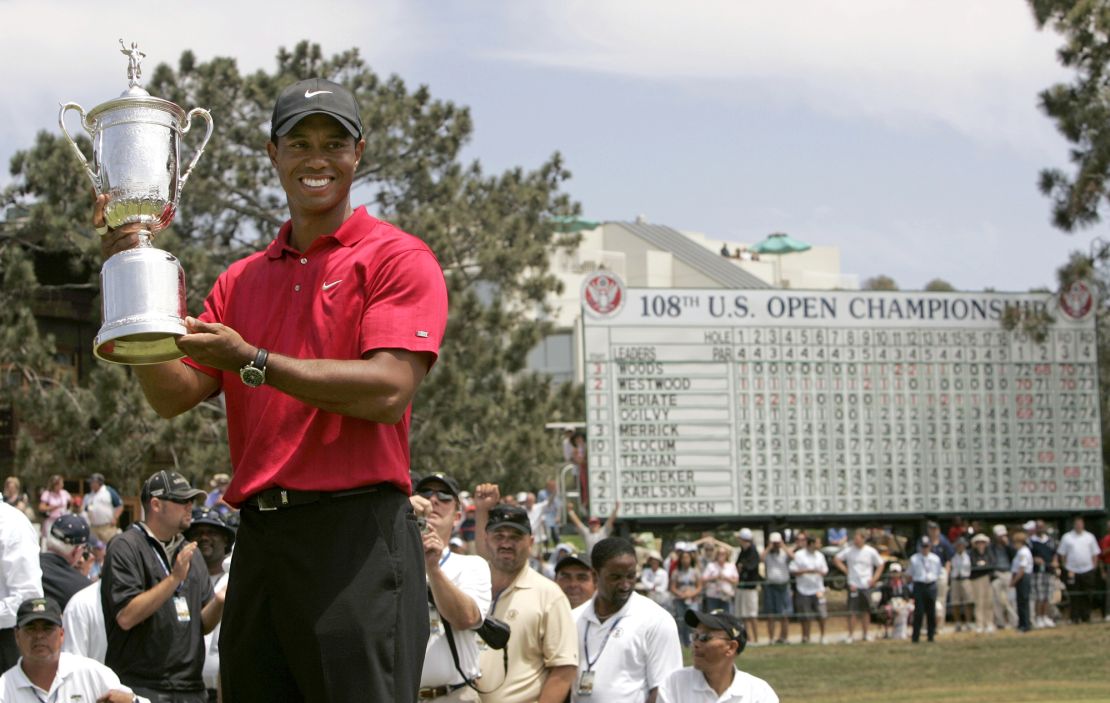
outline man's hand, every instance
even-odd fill
[[[257,349],[243,340],[237,331],[223,324],[203,322],[191,317],[186,317],[185,322],[187,334],[180,337],[177,341],[178,348],[200,364],[226,371],[237,371],[256,357]]]
[[[433,530],[429,528],[422,536],[426,570],[428,572],[439,569],[439,562],[443,555],[443,551],[444,545],[438,534]]]
[[[146,228],[140,223],[129,223],[117,229],[107,231],[100,239],[102,257],[106,260],[115,254],[139,246],[138,232]],[[93,215],[93,227],[98,230],[106,227],[105,209],[108,201],[108,195],[102,194],[96,196]]]
[[[478,485],[475,490],[474,497],[474,502],[477,510],[487,512],[500,502],[501,496],[498,485],[493,483],[484,483]]]
[[[413,495],[409,497],[410,504],[416,516],[426,518],[431,514],[432,508],[431,500],[418,495]]]
[[[125,692],[117,689],[112,689],[97,699],[97,703],[133,703],[137,699],[134,694]]]
[[[172,573],[173,578],[181,582],[185,581],[190,569],[192,556],[196,550],[197,546],[195,542],[189,542],[180,550],[177,556]]]

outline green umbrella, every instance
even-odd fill
[[[551,218],[555,225],[555,231],[569,233],[585,230],[589,230],[598,227],[601,223],[574,216],[556,216]]]
[[[761,254],[783,254],[803,252],[809,250],[812,246],[794,239],[785,233],[777,232],[770,234],[762,241],[752,246],[749,250]]]

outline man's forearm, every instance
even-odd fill
[[[214,597],[203,607],[202,614],[203,633],[207,635],[211,633],[219,623],[222,617],[224,606],[224,599],[221,597]]]
[[[161,417],[170,418],[180,414],[194,407],[218,389],[218,382],[213,378],[179,361],[178,360],[157,364],[131,366],[149,404]]]
[[[578,667],[569,665],[551,668],[538,699],[538,703],[564,703],[568,696],[578,671]]]
[[[482,616],[474,600],[451,582],[444,572],[439,568],[428,569],[428,583],[432,593],[436,608],[441,616],[456,630],[468,630],[476,627],[482,622]]]
[[[116,616],[116,622],[124,631],[129,630],[152,616],[173,594],[181,582],[171,575],[161,581],[152,588],[134,597]]]

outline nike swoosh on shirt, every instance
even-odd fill
[[[322,287],[323,290],[329,290],[333,288],[341,283],[343,279],[339,279],[330,283],[324,283]]]
[[[307,89],[304,95],[306,99],[322,94],[330,94],[333,92],[328,90],[308,91]]]

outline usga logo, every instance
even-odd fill
[[[624,303],[623,281],[615,274],[607,271],[597,271],[588,275],[583,283],[581,296],[585,309],[595,317],[604,317],[614,314],[620,310]]]
[[[1058,298],[1059,308],[1069,317],[1076,320],[1084,319],[1092,311],[1094,303],[1094,297],[1088,285],[1082,281],[1075,281],[1066,289],[1061,291]]]

